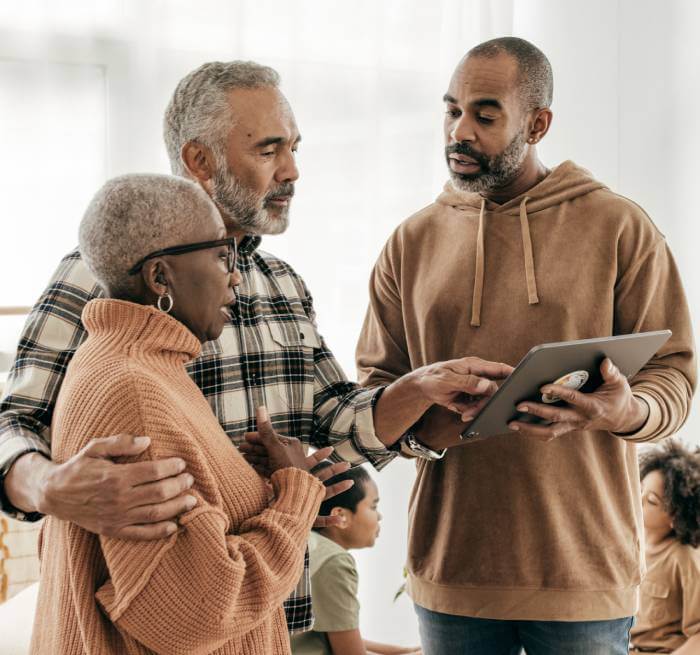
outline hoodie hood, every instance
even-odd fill
[[[527,285],[529,304],[539,304],[535,266],[528,216],[599,189],[606,188],[602,183],[594,179],[590,172],[568,160],[556,167],[539,183],[524,193],[501,205],[490,201],[477,193],[458,190],[450,179],[437,199],[437,203],[459,211],[479,212],[479,221],[475,251],[475,274],[473,294],[471,325],[475,327],[480,326],[481,307],[483,298],[485,248],[484,241],[484,222],[487,213],[519,216],[520,220],[524,265],[524,273]]]
[[[595,190],[606,188],[604,184],[596,180],[590,172],[571,161],[566,161],[557,166],[539,183],[524,193],[501,205],[485,199],[478,193],[462,191],[456,188],[450,179],[445,185],[443,191],[436,199],[437,203],[461,210],[479,210],[485,201],[485,211],[510,215],[519,215],[522,202],[527,198],[527,212],[531,214],[583,195]]]

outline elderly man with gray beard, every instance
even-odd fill
[[[173,172],[197,182],[210,196],[219,209],[229,237],[235,237],[239,245],[238,269],[241,279],[232,316],[219,339],[206,345],[200,356],[188,365],[188,372],[205,395],[230,441],[245,451],[254,465],[263,456],[254,443],[243,443],[246,431],[256,431],[255,408],[266,406],[275,430],[318,448],[334,446],[334,456],[354,465],[367,460],[379,470],[397,454],[390,449],[435,402],[473,414],[511,368],[470,357],[424,367],[371,391],[348,381],[316,328],[312,298],[303,281],[288,264],[259,249],[260,235],[280,233],[285,230],[298,173],[294,157],[301,138],[290,107],[279,89],[279,75],[270,68],[250,62],[213,62],[202,66],[181,80],[167,109],[164,124],[165,139]],[[177,528],[177,516],[191,509],[196,498],[187,492],[193,480],[181,459],[173,458],[133,465],[113,463],[113,457],[139,455],[148,445],[147,435],[119,435],[95,440],[60,466],[50,461],[51,425],[55,401],[67,364],[86,335],[80,319],[84,304],[103,293],[76,250],[65,257],[28,318],[0,408],[0,502],[4,513],[31,521],[47,513],[98,534],[126,539],[161,539]],[[290,632],[307,630],[312,622],[307,568],[298,588],[285,605]],[[340,463],[319,476],[325,477],[344,469]],[[317,526],[330,525],[331,517],[318,517]],[[115,234],[114,239],[130,239],[129,234]]]

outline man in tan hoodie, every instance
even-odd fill
[[[385,384],[419,366],[468,354],[515,365],[535,344],[670,328],[674,335],[638,375],[628,382],[610,361],[602,363],[603,385],[592,394],[567,393],[565,408],[525,403],[519,409],[551,420],[549,427],[513,422],[511,433],[458,447],[461,417],[433,409],[404,439],[403,452],[417,455],[417,478],[410,502],[408,589],[416,605],[425,655],[518,653],[523,646],[529,655],[626,653],[642,570],[641,509],[635,443],[666,437],[679,429],[688,414],[696,373],[689,313],[676,266],[662,234],[637,204],[617,195],[569,160],[549,171],[538,159],[536,145],[547,133],[551,121],[552,75],[549,61],[534,45],[517,38],[500,38],[474,47],[458,65],[445,96],[445,149],[450,178],[438,200],[402,223],[389,239],[371,275],[369,308],[356,355],[362,383],[368,386]]]

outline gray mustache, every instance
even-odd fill
[[[277,187],[271,191],[265,196],[265,200],[281,196],[288,196],[293,197],[295,193],[295,188],[293,183],[287,183],[281,185]]]

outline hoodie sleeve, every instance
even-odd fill
[[[373,387],[389,384],[412,370],[405,336],[400,285],[400,255],[401,245],[397,233],[394,233],[382,251],[370,276],[369,289],[369,304],[356,351],[356,360],[360,385],[366,387]]]
[[[696,360],[689,309],[676,264],[664,238],[657,232],[654,240],[644,253],[634,258],[631,264],[619,276],[615,291],[615,333],[620,334],[669,329],[674,333],[659,351],[630,382],[634,395],[648,403],[650,411],[646,424],[637,432],[618,436],[637,442],[660,440],[673,434],[679,430],[687,418],[696,381]]]

